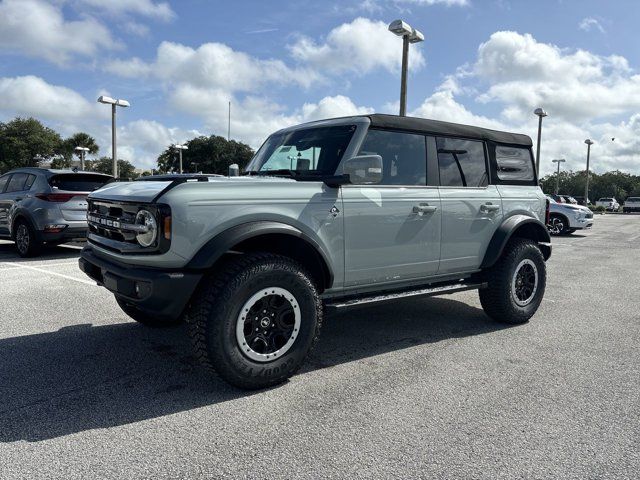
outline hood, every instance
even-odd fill
[[[115,182],[108,184],[101,188],[93,192],[89,196],[90,199],[97,199],[123,201],[139,202],[148,203],[153,201],[155,197],[171,184],[171,181],[142,181],[140,182]]]
[[[93,192],[89,196],[90,199],[96,199],[148,203],[152,202],[166,189],[173,183],[167,179],[166,181],[145,181],[123,182],[113,182]],[[212,184],[217,184],[221,186],[228,186],[239,185],[246,186],[257,185],[289,184],[306,183],[287,178],[279,177],[256,176],[224,177],[210,177],[205,181],[197,181],[197,179],[188,180],[175,186],[194,183],[202,185],[205,184],[212,186]]]

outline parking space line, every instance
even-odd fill
[[[35,271],[64,278],[88,285],[97,286],[96,283],[88,280],[81,279],[55,272],[35,267],[8,262],[2,262],[2,264],[26,269]]]

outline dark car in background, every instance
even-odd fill
[[[58,170],[38,168],[20,168],[0,176],[0,238],[10,239],[15,242],[19,254],[24,257],[39,255],[43,245],[54,245],[64,243],[74,239],[86,238],[87,228],[86,212],[87,208],[87,195],[114,180],[111,176],[93,172],[75,172],[68,170]]]

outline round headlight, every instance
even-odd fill
[[[144,247],[149,247],[153,245],[156,240],[158,229],[157,222],[153,214],[146,210],[141,210],[137,213],[135,223],[139,225],[143,225],[147,227],[147,231],[137,234],[136,238],[139,244]]]

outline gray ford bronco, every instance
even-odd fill
[[[80,269],[113,293],[120,307],[136,321],[158,328],[186,320],[199,358],[225,380],[241,388],[263,388],[283,381],[296,372],[318,338],[324,311],[411,297],[444,294],[478,288],[483,310],[495,321],[518,324],[528,321],[539,307],[546,287],[546,262],[552,251],[546,224],[548,201],[538,186],[529,136],[423,119],[376,114],[319,121],[281,130],[267,138],[242,175],[225,177],[198,176],[145,182],[111,183],[88,197],[88,243],[80,255]]]

